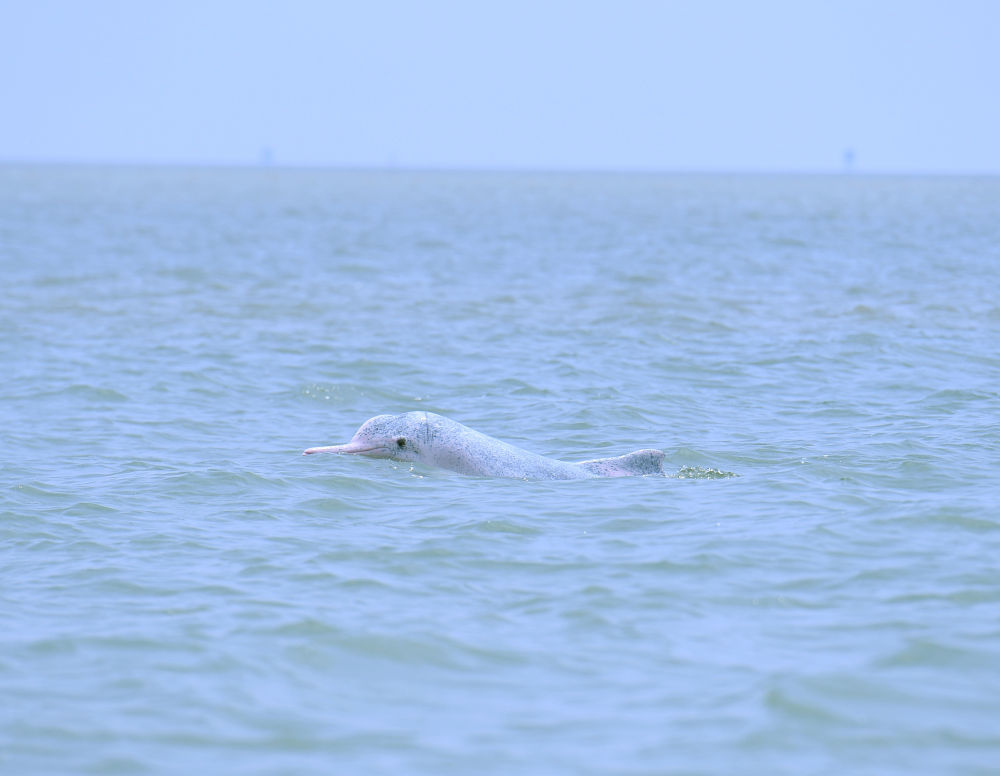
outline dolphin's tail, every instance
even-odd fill
[[[653,449],[643,449],[619,457],[589,460],[577,463],[577,465],[597,477],[618,477],[652,475],[663,475],[662,462],[665,455],[662,451]]]

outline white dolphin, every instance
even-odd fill
[[[621,456],[570,463],[544,457],[503,442],[435,413],[418,411],[394,415],[380,415],[367,420],[346,444],[305,449],[304,455],[320,453],[356,454],[379,458],[389,458],[399,461],[415,461],[470,475],[537,480],[554,480],[653,475],[663,475],[662,464],[664,452],[653,449],[644,449]]]

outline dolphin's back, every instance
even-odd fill
[[[431,413],[424,413],[434,442],[429,463],[464,474],[483,476],[525,479],[581,479],[596,476],[577,465],[545,457],[517,447],[477,431],[453,420]]]
[[[657,475],[663,475],[662,462],[665,455],[662,451],[654,449],[643,449],[619,457],[589,460],[581,462],[575,465],[597,477],[615,477]]]

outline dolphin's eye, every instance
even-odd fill
[[[402,437],[397,439],[396,443],[399,448],[403,448],[406,446],[406,442],[405,438],[402,438]]]

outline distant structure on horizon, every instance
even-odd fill
[[[847,148],[843,153],[843,169],[845,173],[853,172],[856,158],[855,152],[853,148]]]

